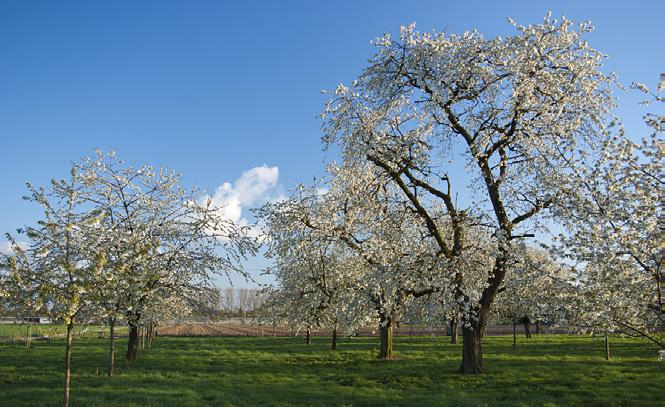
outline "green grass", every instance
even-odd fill
[[[31,324],[23,323],[21,324],[0,324],[0,341],[13,338],[16,340],[23,338],[30,332],[32,337],[63,335],[66,333],[66,325],[62,324]],[[96,337],[101,329],[107,336],[110,329],[106,326],[98,325],[76,325],[74,329],[74,336],[79,337],[83,336],[90,337]],[[126,333],[128,329],[124,326],[116,327],[116,333]]]
[[[657,361],[655,349],[646,342],[634,339],[612,338],[612,360],[605,362],[603,341],[589,337],[552,335],[520,340],[517,352],[512,351],[512,337],[487,337],[483,344],[486,375],[466,377],[454,373],[459,364],[461,345],[446,344],[447,338],[395,338],[396,360],[376,361],[377,338],[342,338],[337,352],[329,351],[329,338],[315,338],[312,345],[306,346],[300,338],[158,338],[153,348],[140,353],[138,361],[130,368],[126,368],[122,357],[126,339],[119,340],[117,354],[119,360],[117,374],[112,380],[96,375],[97,368],[104,374],[107,341],[93,338],[76,339],[73,357],[72,397],[74,406],[200,406],[380,405],[427,406],[439,405],[462,406],[562,406],[577,405],[592,406],[665,405],[665,362]],[[30,350],[17,343],[0,343],[0,405],[15,406],[58,405],[61,399],[63,340],[54,340],[48,343],[39,341]]]

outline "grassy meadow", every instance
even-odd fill
[[[31,324],[23,323],[21,324],[0,324],[0,341],[7,340],[13,340],[18,341],[29,336],[33,338],[47,337],[52,338],[63,337],[66,333],[66,325],[62,324]],[[98,325],[77,325],[74,329],[74,336],[79,338],[86,337],[97,337],[101,331],[106,336],[110,335],[108,326]],[[116,327],[116,335],[126,334],[129,329],[125,326]]]
[[[658,362],[655,348],[641,339],[611,338],[612,360],[605,361],[603,339],[580,336],[544,335],[529,339],[519,338],[517,351],[513,351],[511,336],[486,337],[483,344],[486,375],[466,377],[454,373],[460,362],[461,345],[450,345],[447,337],[395,337],[396,359],[387,361],[375,360],[379,339],[368,337],[340,339],[338,352],[329,350],[329,338],[316,337],[309,346],[300,338],[245,337],[231,338],[157,338],[154,347],[139,353],[139,359],[130,367],[126,367],[123,356],[126,339],[118,339],[116,376],[110,380],[104,376],[108,338],[76,338],[73,356],[72,401],[77,406],[280,406],[305,405],[366,406],[377,405],[416,406],[571,406],[665,406],[665,362]],[[64,340],[57,340],[35,341],[29,350],[23,343],[0,343],[0,406],[60,405],[63,379]]]

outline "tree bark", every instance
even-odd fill
[[[605,339],[605,358],[606,360],[610,360],[610,349],[609,342],[609,338],[606,334]]]
[[[516,330],[516,324],[513,320],[513,349],[515,352],[517,347],[516,344],[516,337],[517,339]]]
[[[462,362],[458,373],[467,374],[479,374],[484,372],[482,357],[481,338],[481,329],[478,323],[472,323],[471,326],[462,328],[463,340],[463,347]]]
[[[148,340],[149,338],[148,344],[149,342],[149,348],[151,348],[153,346],[154,342],[157,332],[157,325],[156,323],[152,323],[150,326],[150,334]]]
[[[306,344],[309,345],[311,344],[311,328],[308,326],[306,330]]]
[[[28,322],[26,332],[26,347],[29,348],[30,348],[31,344],[31,331],[32,323],[30,322]]]
[[[540,335],[542,333],[541,328],[541,321],[538,319],[535,321],[536,335]]]
[[[336,325],[333,329],[332,334],[332,342],[331,349],[333,350],[337,350],[337,329]]]
[[[525,335],[527,338],[531,338],[531,334],[530,329],[531,322],[529,316],[523,316],[520,320],[519,322],[523,323]]]
[[[109,338],[110,339],[109,346],[108,368],[107,373],[107,377],[112,378],[113,377],[114,367],[114,358],[115,336],[115,318],[109,318],[110,335]]]
[[[138,327],[136,324],[130,323],[129,325],[130,327],[128,343],[128,347],[126,355],[127,362],[136,360],[136,358],[139,342],[139,336]]]
[[[380,359],[391,359],[393,356],[393,320],[389,317],[381,317],[380,320],[381,322],[379,326],[380,338],[380,351],[378,357]]]
[[[70,400],[70,390],[71,368],[71,364],[72,342],[73,336],[74,322],[73,317],[67,325],[66,341],[65,358],[65,376],[64,391],[63,406],[68,407]]]
[[[451,332],[450,344],[457,344],[458,342],[458,319],[456,318],[452,318],[450,322]]]
[[[530,323],[528,322],[524,322],[524,329],[526,338],[531,338],[530,327]]]

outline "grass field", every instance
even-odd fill
[[[517,353],[512,350],[512,337],[488,337],[484,339],[485,362],[488,373],[480,376],[464,377],[454,373],[459,363],[461,346],[446,343],[447,338],[395,338],[396,360],[376,361],[377,338],[342,338],[337,352],[329,351],[329,338],[314,338],[312,345],[306,346],[300,338],[157,338],[154,347],[139,354],[139,360],[128,370],[121,356],[126,339],[118,341],[118,367],[116,377],[110,380],[96,375],[97,369],[104,374],[107,341],[93,338],[76,339],[73,358],[72,399],[75,406],[181,406],[222,405],[255,406],[324,405],[489,406],[564,406],[575,405],[594,406],[665,405],[665,362],[657,361],[655,349],[646,342],[632,339],[612,338],[612,360],[605,362],[603,341],[587,337],[546,335],[527,340],[521,337]],[[61,398],[63,340],[36,342],[30,350],[18,343],[0,343],[0,406],[59,405]]]
[[[66,325],[62,324],[24,324],[0,324],[0,341],[11,339],[18,340],[25,337],[29,334],[33,337],[38,337],[45,336],[54,337],[59,335],[63,336],[66,332]],[[98,336],[99,331],[103,331],[108,337],[109,327],[100,325],[77,325],[74,329],[74,337],[94,337]],[[116,334],[126,333],[128,329],[124,326],[116,327]]]

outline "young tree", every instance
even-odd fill
[[[363,171],[349,171],[345,168],[330,166],[330,186],[324,195],[320,194],[317,188],[301,188],[294,197],[278,204],[285,223],[298,230],[304,230],[316,235],[321,242],[335,241],[344,247],[350,262],[355,261],[357,283],[351,286],[356,292],[354,303],[358,308],[359,320],[365,318],[364,311],[368,305],[374,308],[378,321],[380,337],[380,358],[392,358],[392,330],[402,316],[409,301],[441,290],[463,264],[439,260],[432,254],[434,242],[416,226],[421,220],[400,200],[402,196],[366,165]],[[455,282],[460,286],[465,282],[461,280]],[[474,257],[465,260],[470,264]]]
[[[437,245],[434,255],[454,261],[463,256],[463,213],[473,212],[457,202],[454,188],[473,200],[475,216],[491,229],[497,241],[492,268],[486,273],[484,287],[477,301],[464,291],[457,296],[467,311],[463,314],[462,329],[464,334],[461,373],[474,374],[483,372],[481,340],[491,307],[507,273],[513,243],[530,234],[538,215],[553,204],[569,183],[571,171],[606,137],[602,125],[614,104],[610,86],[613,80],[599,71],[603,55],[589,46],[583,36],[593,28],[589,23],[581,23],[576,31],[568,19],[558,21],[548,15],[542,24],[523,26],[515,24],[518,35],[486,39],[478,32],[448,35],[441,33],[417,33],[413,26],[402,27],[400,39],[395,41],[387,34],[375,41],[378,50],[363,73],[349,89],[340,84],[323,113],[326,144],[340,146],[344,166],[350,171],[356,168],[365,169],[364,163],[370,162],[407,197],[411,210],[421,218],[427,235],[432,235]],[[435,219],[446,217],[452,230],[451,244]],[[455,178],[455,166],[464,168],[466,175]]]
[[[3,255],[1,268],[7,272],[3,277],[4,296],[20,304],[21,308],[28,310],[42,309],[45,303],[50,309],[51,315],[64,321],[66,325],[65,360],[65,375],[63,405],[68,407],[70,398],[71,364],[74,327],[83,310],[94,302],[94,287],[99,284],[106,265],[106,257],[100,238],[105,235],[104,223],[105,213],[90,207],[83,194],[85,185],[78,169],[74,166],[68,179],[52,180],[49,189],[36,188],[28,184],[30,194],[24,198],[41,206],[44,218],[35,226],[28,226],[18,232],[29,240],[28,247],[24,248],[8,235],[12,250],[10,254]]]
[[[614,139],[603,145],[602,153],[575,172],[579,187],[574,194],[560,204],[560,214],[567,233],[559,237],[555,246],[559,254],[576,263],[579,296],[586,300],[574,308],[578,323],[603,333],[618,332],[646,338],[661,347],[665,346],[656,329],[665,321],[665,313],[662,289],[663,274],[661,269],[663,260],[662,237],[662,207],[664,143],[662,139],[665,115],[650,113],[644,117],[653,133],[636,144],[624,136],[621,128]],[[646,104],[665,102],[665,98],[661,95],[665,83],[661,83],[657,93],[652,93],[644,84],[633,84],[635,88],[649,96]]]
[[[113,377],[115,361],[115,344],[116,336],[115,329],[116,325],[121,319],[123,315],[123,305],[120,301],[122,297],[117,290],[118,285],[122,285],[118,281],[119,273],[109,273],[108,270],[103,271],[104,277],[96,284],[92,288],[93,303],[97,310],[95,314],[99,315],[106,323],[109,328],[109,351],[107,367],[107,377],[111,378]],[[111,266],[107,264],[108,267],[113,267]]]
[[[256,240],[247,234],[247,228],[238,226],[224,216],[219,208],[195,189],[188,193],[181,187],[179,174],[161,168],[157,169],[150,166],[133,167],[116,158],[113,152],[106,154],[98,151],[95,157],[84,160],[77,169],[83,175],[86,187],[85,198],[106,215],[104,219],[105,227],[109,232],[105,235],[106,256],[110,266],[106,269],[110,276],[117,276],[114,295],[118,295],[130,332],[126,357],[129,362],[136,358],[142,314],[152,304],[159,304],[164,297],[186,297],[211,287],[213,274],[228,276],[230,272],[244,273],[240,264],[241,259],[256,252]]]
[[[515,252],[504,284],[499,290],[494,310],[495,320],[502,320],[509,319],[513,325],[513,332],[514,338],[513,345],[516,349],[516,324],[524,324],[525,336],[531,338],[530,324],[535,321],[559,322],[559,315],[567,306],[562,293],[570,294],[570,282],[571,276],[568,269],[557,263],[546,250],[523,246],[515,248]]]
[[[301,186],[290,199],[268,204],[259,211],[259,215],[266,225],[268,232],[268,256],[275,259],[275,266],[267,271],[276,278],[280,285],[279,290],[282,311],[288,316],[289,324],[299,329],[306,329],[308,341],[311,328],[324,326],[331,328],[333,337],[332,348],[336,349],[338,327],[343,326],[347,332],[352,330],[367,319],[367,312],[362,301],[357,301],[361,286],[360,279],[364,270],[355,264],[357,260],[333,234],[331,228],[325,226],[330,218],[327,214],[328,208],[326,198],[314,188],[306,188]]]

